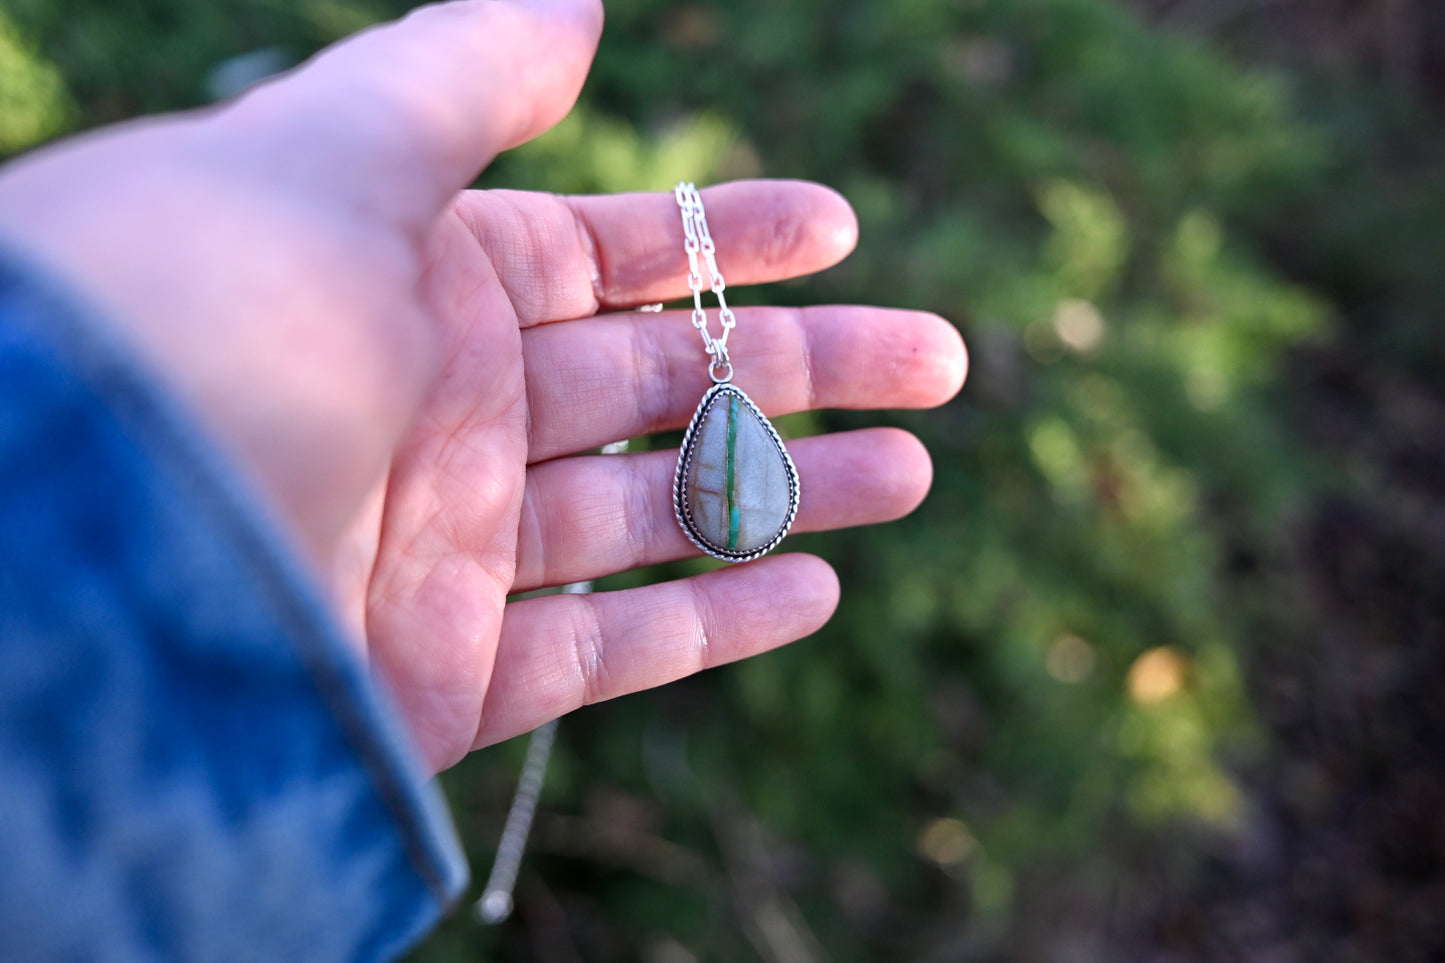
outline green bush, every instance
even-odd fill
[[[552,133],[499,159],[482,183],[560,191],[623,191],[756,175],[812,178],[838,187],[859,210],[862,243],[846,264],[806,281],[735,293],[741,301],[879,303],[933,310],[958,322],[971,346],[973,369],[962,398],[936,413],[825,413],[782,420],[793,433],[892,423],[919,433],[936,458],[935,493],[914,517],[882,528],[794,538],[839,567],[844,591],[840,615],[816,637],[788,649],[566,719],[519,895],[521,922],[486,931],[460,916],[414,953],[419,961],[504,958],[784,959],[787,941],[842,961],[943,953],[967,937],[1002,959],[1028,905],[1130,885],[1138,847],[1182,854],[1177,870],[1187,874],[1191,840],[1237,828],[1247,799],[1232,775],[1262,744],[1242,682],[1241,653],[1259,625],[1288,619],[1283,600],[1231,573],[1234,557],[1275,558],[1301,510],[1343,476],[1293,435],[1280,374],[1292,353],[1336,335],[1338,293],[1293,282],[1263,253],[1292,242],[1313,265],[1343,264],[1375,286],[1434,275],[1403,241],[1376,251],[1382,208],[1361,204],[1374,158],[1349,116],[1302,104],[1298,77],[1231,62],[1198,41],[1159,32],[1108,0],[736,0],[728,4],[618,0],[580,107]],[[395,3],[12,2],[0,26],[0,149],[12,151],[62,128],[199,102],[216,63],[263,46],[301,55],[403,6]],[[477,754],[444,777],[478,873],[484,873],[521,752],[511,744]],[[1430,327],[1395,325],[1403,349],[1434,342]],[[688,563],[610,580],[603,588],[695,570]],[[1437,279],[1419,303],[1445,304]]]

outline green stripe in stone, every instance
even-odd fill
[[[740,524],[740,510],[735,499],[735,465],[739,408],[739,400],[737,395],[730,392],[727,433],[726,458],[726,503],[729,511],[728,548],[731,552],[737,548]]]

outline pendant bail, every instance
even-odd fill
[[[711,380],[716,384],[722,384],[730,382],[733,376],[733,368],[726,345],[715,340],[708,351],[712,356],[708,370]]]

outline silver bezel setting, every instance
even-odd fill
[[[708,555],[727,562],[742,562],[758,558],[774,549],[788,533],[796,517],[800,495],[797,471],[780,436],[770,421],[742,390],[729,382],[714,384],[703,396],[683,437],[674,478],[674,505],[676,518],[684,533],[695,546]],[[775,537],[762,547],[749,552],[731,551],[713,544],[699,532],[693,519],[686,482],[689,465],[695,450],[698,430],[709,408],[723,394],[734,394],[746,405],[765,427],[786,466],[790,492],[789,507],[785,520]]]

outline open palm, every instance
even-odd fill
[[[626,309],[687,294],[679,219],[670,193],[581,198],[461,189],[496,152],[537,135],[567,112],[585,75],[601,21],[595,6],[580,0],[558,4],[447,3],[353,39],[216,114],[152,122],[39,155],[0,180],[0,226],[89,293],[265,494],[332,589],[341,615],[394,691],[426,762],[435,768],[587,703],[648,687],[806,635],[824,622],[836,604],[837,579],[819,558],[786,554],[644,589],[507,602],[508,594],[587,579],[695,553],[672,517],[673,454],[579,455],[610,441],[684,425],[708,383],[702,349],[685,312],[637,313]],[[738,310],[734,378],[770,415],[814,407],[929,406],[947,400],[963,381],[964,354],[954,329],[930,315],[856,307]],[[704,191],[722,268],[734,285],[788,278],[829,266],[852,248],[856,226],[845,201],[823,187],[793,182],[741,182]],[[793,442],[803,492],[797,531],[895,518],[918,504],[931,481],[927,453],[905,432],[876,429]],[[95,184],[96,169],[119,173],[60,204],[56,189]]]

